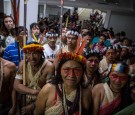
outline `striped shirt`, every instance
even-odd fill
[[[23,50],[20,49],[20,51],[18,51],[18,44],[19,43],[16,42],[12,43],[6,47],[5,51],[4,52],[4,59],[5,59],[14,63],[15,63],[16,66],[18,66],[21,59],[22,61],[23,57]],[[18,53],[20,53],[20,59],[18,54]]]

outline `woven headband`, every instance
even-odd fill
[[[71,35],[79,36],[79,33],[77,31],[69,30],[68,32],[67,30],[66,36]]]
[[[46,32],[46,37],[58,37],[58,34],[52,32],[48,32],[47,34]]]

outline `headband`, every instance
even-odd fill
[[[83,53],[83,56],[87,58],[91,57],[91,56],[96,54],[99,59],[101,59],[100,52],[97,50],[93,50],[91,49]]]
[[[79,33],[78,32],[73,30],[70,30],[66,32],[66,36],[71,35],[79,36]]]
[[[129,75],[130,70],[129,66],[125,65],[121,63],[116,63],[118,64],[110,64],[108,69],[110,73],[111,72],[115,72],[124,73]]]
[[[47,32],[46,35],[47,39],[49,37],[58,37],[58,34],[57,34],[53,32]]]

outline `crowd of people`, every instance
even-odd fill
[[[0,27],[0,115],[71,115],[112,115],[135,103],[135,51],[134,42],[126,36],[126,32],[122,31],[119,33],[114,33],[112,28],[108,29],[90,26],[90,22],[87,20],[78,23],[79,19],[69,21],[67,26],[66,17],[64,17],[61,39],[60,38],[60,25],[59,20],[51,22],[48,17],[37,22],[35,22],[30,25],[30,32],[22,26],[16,26],[13,17],[2,14],[1,18]],[[26,36],[26,45],[22,45]]]

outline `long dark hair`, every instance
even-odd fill
[[[9,31],[11,32],[9,32],[5,26],[4,22],[3,20],[3,24],[2,31],[3,29],[3,34],[5,37],[9,36],[9,34],[13,35],[11,36],[15,36],[15,29],[13,28]],[[7,18],[11,18],[12,19],[14,24],[15,24],[15,22],[12,16],[8,16],[8,15],[4,17],[4,19]]]
[[[64,95],[62,90],[60,89],[63,89],[62,83],[63,81],[62,82],[61,69],[62,65],[66,62],[70,60],[72,59],[70,59],[62,58],[58,66],[57,71],[56,77],[54,79],[51,83],[55,85],[56,87],[56,91],[57,89],[58,94],[62,101],[62,105],[63,103],[63,97]],[[77,111],[79,110],[79,102],[78,104],[80,97],[81,94],[79,85],[78,85],[75,98],[73,102],[70,102],[70,101],[66,99],[66,102],[69,107],[70,107],[68,111],[69,114],[71,115]],[[80,81],[80,85],[82,86],[83,80],[83,74]],[[85,70],[85,68],[83,64],[79,62],[77,62],[81,64],[79,65],[81,65],[83,70]],[[62,88],[59,88],[58,84],[60,84],[60,87]]]
[[[113,115],[114,114],[120,111],[131,104],[132,104],[132,101],[130,95],[131,91],[130,93],[130,88],[129,83],[130,85],[129,80],[131,79],[129,79],[125,86],[122,88],[121,93],[121,102],[119,106],[120,107],[118,107],[113,111]]]

